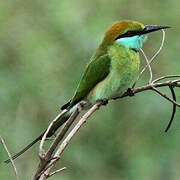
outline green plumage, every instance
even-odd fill
[[[108,47],[107,50],[106,55],[105,57],[110,61],[109,72],[107,76],[102,80],[94,87],[92,89],[87,95],[87,100],[93,104],[97,101],[103,99],[110,99],[114,98],[123,94],[131,84],[137,75],[137,74],[139,67],[140,60],[139,59],[139,53],[132,50],[128,50],[126,49],[121,45],[115,42],[115,43]],[[102,71],[101,67],[99,67],[99,71],[96,73],[101,73]]]
[[[110,69],[111,62],[109,56],[108,58],[108,54],[106,54],[99,57],[100,58],[95,58],[88,64],[80,82],[70,103],[70,107],[71,107],[83,99],[86,100],[89,93],[98,83],[102,81],[108,76]]]

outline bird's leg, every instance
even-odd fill
[[[135,95],[134,90],[133,88],[129,88],[128,87],[127,92],[129,96],[134,96]]]
[[[104,106],[108,104],[108,99],[104,98],[105,99],[101,99],[100,102],[102,102],[102,106],[103,104]]]

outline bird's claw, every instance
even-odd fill
[[[102,104],[103,106],[104,104],[104,106],[108,104],[108,99],[105,98],[101,100]]]
[[[134,96],[135,95],[134,90],[133,88],[128,88],[127,91],[129,96]]]

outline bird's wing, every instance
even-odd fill
[[[101,81],[109,74],[110,66],[110,59],[108,55],[104,55],[92,60],[87,66],[85,71],[81,79],[73,97],[70,102],[65,105],[64,105],[62,109],[66,108],[71,107],[84,98],[91,90],[97,84]]]

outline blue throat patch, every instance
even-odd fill
[[[147,35],[142,35],[138,36],[140,35],[136,35],[131,37],[126,37],[115,40],[120,44],[124,46],[126,47],[124,48],[131,49],[135,49],[137,52],[141,47],[142,49],[143,44],[146,40],[147,39]]]

